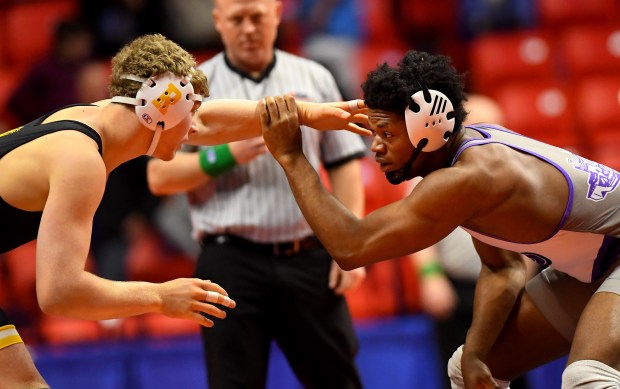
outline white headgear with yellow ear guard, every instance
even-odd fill
[[[162,132],[179,124],[193,109],[195,102],[202,101],[202,96],[194,93],[193,87],[190,81],[191,76],[179,76],[167,72],[159,75],[146,78],[124,73],[121,78],[143,83],[135,97],[117,96],[112,97],[112,102],[134,105],[136,114],[143,125],[156,132],[146,155],[152,155],[158,143]]]

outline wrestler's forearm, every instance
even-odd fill
[[[102,279],[84,271],[80,276],[70,283],[66,282],[54,289],[55,295],[51,297],[44,297],[38,292],[39,305],[43,311],[48,314],[84,320],[102,320],[120,318],[161,311],[161,299],[157,290],[158,285],[145,282],[121,282]]]
[[[342,269],[348,270],[363,266],[369,263],[360,255],[364,239],[363,234],[356,232],[360,221],[358,217],[324,187],[317,173],[305,157],[301,154],[294,158],[285,158],[279,161],[285,172],[291,188],[299,206],[306,219],[319,239]]]
[[[465,344],[465,352],[475,355],[481,360],[485,358],[501,332],[515,305],[517,299],[523,288],[525,275],[523,270],[509,267],[494,271],[483,265],[477,284],[475,293],[473,319],[472,324],[468,332]]]
[[[205,101],[195,115],[195,120],[197,131],[190,134],[189,139],[186,143],[194,145],[213,145],[227,143],[261,135],[261,126],[259,112],[260,101],[227,99]],[[337,130],[344,129],[364,135],[369,135],[369,131],[356,124],[365,122],[366,118],[361,100],[354,100],[349,102],[315,103],[298,101],[300,124],[319,130]]]
[[[226,143],[249,138],[255,136],[261,135],[260,119],[258,112],[258,102],[249,100],[223,99],[218,100],[211,100],[203,103],[194,118],[198,131],[190,134],[189,139],[186,143],[196,145],[213,145]]]

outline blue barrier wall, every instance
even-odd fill
[[[155,389],[164,388],[203,389],[207,387],[200,341],[198,335],[189,337],[158,339],[138,339],[114,343],[109,342],[58,347],[42,347],[33,349],[36,364],[52,388],[69,389]],[[443,374],[444,367],[439,365],[431,321],[423,314],[355,323],[361,344],[357,360],[365,389],[409,388],[440,389],[439,374]],[[279,349],[274,346],[269,370],[268,389],[301,389]],[[546,389],[561,388],[559,379],[565,360],[561,360],[527,374],[531,389]]]

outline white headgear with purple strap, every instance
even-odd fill
[[[446,95],[439,91],[430,89],[424,88],[411,96],[411,101],[405,110],[405,121],[407,130],[410,140],[414,147],[418,148],[422,144],[422,151],[429,152],[435,151],[442,147],[453,133],[455,125],[454,109],[452,104]],[[427,140],[421,144],[420,141]]]

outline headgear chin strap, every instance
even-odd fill
[[[402,168],[396,171],[389,172],[385,173],[387,179],[389,183],[393,185],[397,185],[401,183],[406,180],[410,180],[416,176],[410,170],[413,164],[421,153],[424,148],[426,144],[426,140],[422,139],[418,145],[413,151],[411,156]]]
[[[179,76],[167,72],[159,75],[146,78],[124,73],[120,78],[141,82],[142,86],[138,91],[135,98],[123,96],[112,96],[112,102],[134,105],[136,114],[143,125],[155,132],[155,133],[146,155],[152,155],[159,141],[162,132],[179,124],[193,109],[195,102],[202,101],[202,96],[194,93],[193,87],[190,81],[191,76]]]
[[[454,110],[452,103],[442,92],[435,90],[430,90],[423,86],[421,90],[415,93],[411,96],[411,101],[405,110],[405,121],[407,130],[411,143],[417,148],[422,148],[422,151],[427,152],[435,151],[442,147],[453,133],[455,125]],[[425,144],[420,142],[426,140]]]

